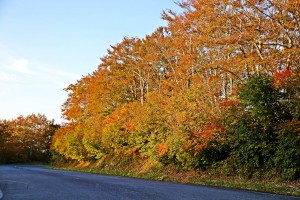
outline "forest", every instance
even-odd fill
[[[100,166],[137,164],[145,171],[158,167],[172,165],[184,170],[218,168],[228,173],[241,174],[250,177],[255,173],[266,172],[279,175],[284,179],[298,179],[300,172],[300,80],[299,61],[300,34],[299,30],[300,16],[299,10],[300,4],[298,0],[235,1],[215,0],[211,1],[201,0],[188,0],[176,2],[184,11],[178,14],[171,10],[163,11],[162,16],[169,24],[165,27],[160,27],[145,38],[134,38],[126,37],[119,43],[110,47],[102,58],[97,70],[83,77],[74,84],[70,84],[66,89],[68,97],[62,108],[63,117],[68,121],[54,135],[51,148],[55,159],[98,162]]]
[[[0,120],[0,163],[8,163],[41,162],[49,162],[52,155],[50,151],[50,148],[52,137],[57,129],[60,127],[56,123],[55,125],[54,120],[48,120],[45,115],[39,114],[30,114],[32,115],[24,116],[21,115],[15,119],[9,120]]]
[[[142,38],[126,37],[119,43],[111,46],[101,60],[97,69],[66,88],[68,97],[62,107],[62,114],[66,122],[58,128],[52,138],[51,149],[53,162],[94,162],[100,167],[111,166],[121,166],[139,170],[145,172],[170,166],[183,171],[194,170],[215,170],[227,175],[242,175],[250,178],[258,174],[277,176],[284,180],[296,180],[300,178],[300,26],[300,2],[296,0],[242,0],[238,1],[224,0],[185,0],[175,2],[183,9],[182,14],[169,10],[163,11],[162,18],[167,21],[167,26],[157,28],[153,33]],[[27,150],[30,142],[28,137]]]

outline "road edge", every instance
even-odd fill
[[[1,189],[0,190],[0,199],[2,199],[3,195],[3,193]]]

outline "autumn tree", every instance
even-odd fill
[[[12,147],[12,146],[7,145],[9,144],[9,139],[8,126],[9,122],[6,120],[0,120],[0,161],[1,163],[4,162],[11,156],[10,152],[9,152]]]
[[[297,128],[299,124],[299,40],[299,4],[298,0],[246,1],[212,0],[183,0],[177,2],[183,12],[179,13],[169,10],[163,12],[162,16],[169,24],[165,27],[159,27],[153,33],[142,38],[124,37],[120,43],[111,46],[95,71],[85,76],[65,89],[68,93],[68,97],[62,108],[63,117],[68,121],[56,133],[52,141],[52,151],[58,158],[77,161],[94,161],[119,165],[140,160],[147,164],[153,162],[158,166],[173,164],[184,169],[207,168],[228,163],[242,171],[251,175],[262,168],[267,169],[275,169],[283,178],[294,179],[298,171],[298,163],[285,162],[287,165],[280,165],[284,159],[291,161],[292,156],[298,156]],[[292,129],[284,128],[286,124],[291,125]],[[283,154],[283,149],[289,149],[287,154]]]
[[[48,161],[51,156],[50,150],[51,140],[53,135],[55,131],[59,126],[55,124],[53,120],[48,120],[45,115],[39,114],[33,114],[26,116],[20,116],[16,119],[4,121],[1,124],[1,139],[3,139],[1,144],[2,154],[5,162],[13,162],[36,161]]]

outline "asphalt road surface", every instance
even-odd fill
[[[53,170],[46,169],[41,166],[19,165],[2,165],[0,168],[0,187],[4,195],[2,200],[91,200],[113,200],[130,199],[143,200],[151,199],[182,200],[188,199],[203,200],[296,200],[300,200],[300,198],[294,197],[270,194],[220,188],[195,185],[153,181],[149,181],[141,179],[137,179],[114,176],[99,175],[93,174],[67,171]]]

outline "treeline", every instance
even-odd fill
[[[300,4],[297,0],[248,1],[200,0],[185,0],[177,3],[184,11],[179,15],[170,10],[163,12],[162,17],[168,21],[168,26],[159,28],[153,33],[143,38],[124,38],[122,42],[110,48],[105,56],[101,58],[101,62],[96,71],[83,77],[65,90],[70,94],[63,106],[63,115],[68,122],[55,133],[52,143],[52,149],[55,160],[94,161],[104,165],[125,165],[129,163],[141,164],[141,170],[147,171],[160,166],[172,165],[184,170],[197,169],[215,169],[228,174],[242,174],[250,177],[254,174],[267,172],[270,176],[279,175],[284,179],[298,179],[300,170],[300,80],[299,76],[300,52],[299,12]]]
[[[45,115],[39,114],[32,114],[27,116],[23,116],[21,115],[15,119],[9,120],[0,120],[0,163],[15,163],[37,161],[46,162],[50,161],[51,157],[50,147],[52,138],[55,132],[60,126],[55,124],[53,120],[48,120]]]

